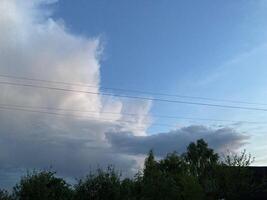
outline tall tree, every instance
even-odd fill
[[[179,156],[175,153],[169,154],[163,159],[159,161],[159,162],[155,160],[154,155],[152,151],[150,151],[145,161],[144,173],[143,180],[143,193],[142,197],[147,200],[160,200],[164,199],[169,200],[177,200],[181,199],[186,200],[197,200],[202,199],[202,190],[196,179],[188,173],[186,163],[183,158]]]
[[[189,166],[190,174],[197,178],[202,187],[205,192],[207,197],[205,198],[215,198],[216,194],[217,186],[215,176],[215,172],[216,168],[218,165],[219,157],[217,153],[215,153],[213,149],[209,148],[207,143],[202,139],[198,139],[195,144],[193,142],[188,145],[186,153],[183,155],[185,159]]]
[[[187,148],[187,152],[184,155],[185,159],[188,163],[190,168],[190,172],[195,176],[200,178],[200,179],[208,175],[208,174],[210,170],[213,166],[218,164],[219,157],[217,153],[214,153],[214,150],[208,147],[208,145],[202,138],[195,143],[190,143]]]

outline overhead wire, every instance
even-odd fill
[[[64,117],[74,117],[87,119],[96,121],[100,121],[114,123],[119,122],[121,123],[136,124],[134,123],[138,124],[138,122],[136,121],[132,121],[117,119],[112,119],[108,118],[87,116],[74,114],[67,114],[54,112],[48,111],[39,110],[29,109],[27,107],[23,108],[23,106],[18,107],[14,106],[15,107],[10,106],[6,106],[0,105],[0,110],[5,110],[20,111],[34,113],[46,114],[59,116]],[[158,126],[173,127],[173,128],[177,126],[175,126],[170,124],[158,123],[153,123],[153,125]],[[143,125],[150,125],[150,123],[141,122],[140,124]],[[145,128],[145,126],[137,126],[140,128]]]
[[[205,118],[201,118],[187,117],[168,115],[163,115],[153,114],[153,117],[149,114],[132,113],[124,112],[117,112],[93,110],[70,109],[68,109],[60,107],[50,107],[42,106],[44,107],[36,106],[21,105],[13,104],[6,104],[0,103],[0,106],[5,107],[10,107],[21,108],[32,109],[47,110],[58,111],[73,112],[84,113],[103,114],[115,115],[126,116],[133,116],[148,117],[159,118],[174,119],[178,120],[183,119],[187,120],[204,121],[224,122],[234,123],[238,123],[257,124],[267,124],[267,122],[252,121],[240,120],[229,120],[223,119]],[[130,122],[134,122],[132,121],[127,121]]]
[[[178,94],[163,93],[140,90],[127,89],[112,87],[105,87],[101,86],[100,85],[100,89],[105,90],[111,90],[124,92],[131,93],[136,93],[150,95],[162,96],[173,97],[181,98],[194,99],[204,100],[220,102],[236,103],[241,104],[261,105],[267,105],[266,103],[252,102],[236,100],[223,99],[206,97],[201,96],[193,96]],[[58,84],[72,86],[77,86],[91,88],[99,88],[99,86],[97,85],[88,84],[82,83],[73,83],[61,81],[49,80],[42,79],[32,78],[27,77],[10,75],[4,74],[0,74],[0,77],[13,79],[30,81],[41,82],[45,83]]]
[[[193,105],[202,106],[215,107],[233,109],[251,110],[258,111],[262,111],[266,112],[267,108],[252,107],[238,106],[231,105],[215,104],[198,102],[186,101],[175,100],[158,98],[150,97],[136,96],[130,95],[116,94],[100,92],[96,92],[80,90],[64,88],[61,88],[49,86],[37,85],[32,84],[20,83],[1,81],[0,80],[0,84],[3,85],[17,86],[28,87],[38,88],[45,89],[60,91],[67,92],[83,93],[86,94],[96,95],[111,96],[121,98],[136,99],[141,100],[154,101],[170,103],[182,104]]]

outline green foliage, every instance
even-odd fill
[[[195,143],[190,143],[188,147],[187,146],[187,151],[184,155],[185,159],[188,163],[190,168],[190,173],[191,171],[192,175],[199,178],[199,180],[202,180],[210,175],[209,173],[213,167],[217,165],[219,157],[218,154],[214,153],[213,149],[208,148],[208,145],[202,138]]]
[[[195,178],[189,173],[187,165],[184,159],[176,154],[175,152],[167,155],[166,157],[158,162],[155,159],[152,151],[150,151],[146,160],[144,170],[144,175],[142,180],[143,184],[142,197],[147,200],[177,200],[181,199],[185,200],[194,199],[202,199],[202,194],[203,192],[196,178]],[[194,191],[194,193],[191,192]]]
[[[3,190],[0,189],[0,200],[12,200],[11,197],[7,191]]]
[[[179,186],[175,184],[175,182],[174,178],[163,172],[165,171],[161,169],[160,163],[155,160],[154,155],[152,151],[150,151],[147,158],[146,157],[144,168],[144,174],[142,180],[143,185],[142,192],[141,190],[143,199],[150,200],[172,199],[180,199],[181,193],[180,195],[180,190]]]
[[[76,200],[118,200],[120,197],[120,176],[115,172],[114,168],[110,167],[105,171],[99,169],[96,174],[92,174],[88,175],[85,179],[81,179],[75,187],[76,190],[75,197]]]
[[[63,179],[55,177],[55,172],[47,171],[43,171],[39,172],[33,171],[35,172],[29,173],[26,176],[22,177],[21,181],[14,187],[13,191],[13,195],[15,200],[66,200],[70,200],[72,197],[72,191],[69,186]]]
[[[198,181],[205,193],[206,198],[210,198],[212,199],[216,197],[216,187],[216,183],[215,170],[218,165],[219,158],[218,154],[214,153],[213,149],[209,148],[207,143],[202,139],[196,141],[196,143],[190,143],[187,148],[187,152],[183,154],[183,156],[188,165],[190,173],[192,176],[198,179]]]
[[[120,188],[120,199],[123,200],[133,200],[137,199],[136,194],[137,194],[139,189],[137,184],[138,183],[128,178],[127,178],[123,180],[122,180]]]

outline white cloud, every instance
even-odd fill
[[[94,95],[53,91],[42,89],[0,85],[1,94],[0,99],[1,103],[41,107],[57,107],[69,109],[96,111],[94,114],[86,113],[61,112],[62,114],[91,115],[96,120],[76,117],[64,117],[34,113],[0,110],[0,169],[25,168],[42,168],[52,165],[61,173],[71,176],[78,176],[89,171],[90,167],[115,163],[119,167],[126,170],[135,167],[135,160],[120,153],[114,154],[109,151],[109,145],[106,141],[104,133],[111,130],[127,130],[143,136],[148,125],[135,129],[136,124],[140,124],[145,120],[143,116],[138,114],[148,114],[150,107],[150,102],[124,102],[118,99],[105,97],[100,95]],[[51,3],[54,1],[39,1],[1,0],[0,5],[0,74],[8,74],[43,79],[79,83],[84,83],[97,86],[84,89],[99,93],[100,75],[100,68],[99,59],[101,55],[102,47],[99,38],[87,38],[70,34],[62,24],[52,19],[50,11],[40,7],[41,3]],[[137,116],[133,117],[102,113],[105,112],[118,113],[130,110],[137,111]],[[62,87],[70,89],[77,89],[77,86],[69,86],[63,85]],[[121,123],[121,120],[135,121],[138,123]],[[7,78],[1,78],[2,81],[15,81]],[[49,85],[43,83],[37,83],[42,85]],[[48,84],[54,87],[55,84]],[[103,118],[108,120],[103,122]]]

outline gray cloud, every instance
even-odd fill
[[[110,150],[110,146],[102,137],[102,133],[110,129],[110,123],[75,120],[71,118],[59,119],[61,124],[53,117],[35,115],[24,113],[16,113],[14,120],[14,114],[5,111],[5,116],[0,115],[0,123],[1,127],[0,136],[0,174],[7,179],[9,177],[13,180],[0,180],[0,187],[9,182],[13,184],[17,181],[21,174],[16,169],[20,169],[20,172],[25,172],[25,169],[42,169],[52,167],[58,171],[61,176],[76,178],[80,177],[92,170],[98,167],[105,167],[110,164],[114,164],[119,169],[126,173],[131,174],[138,166],[136,161],[132,158],[121,152],[114,153]],[[4,176],[6,172],[9,176]]]
[[[245,144],[249,138],[247,135],[241,134],[237,132],[233,129],[229,128],[212,129],[204,126],[190,126],[172,131],[165,133],[161,133],[153,135],[147,136],[134,136],[133,134],[125,132],[119,133],[113,133],[111,132],[106,134],[106,138],[110,143],[115,152],[123,152],[134,155],[139,155],[146,154],[152,148],[158,156],[163,156],[170,152],[175,151],[181,153],[185,151],[186,147],[189,143],[201,138],[208,142],[208,144],[218,152],[235,151],[237,150]]]

